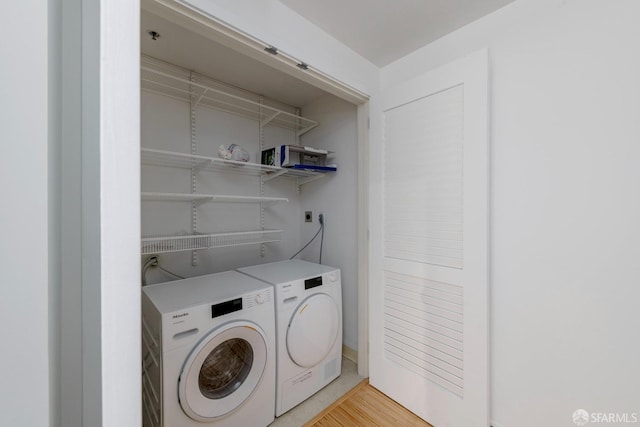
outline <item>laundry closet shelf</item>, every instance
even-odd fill
[[[141,243],[141,251],[142,255],[197,250],[246,245],[272,243],[281,241],[282,234],[282,230],[266,229],[264,230],[231,232],[219,233],[202,233],[187,235],[161,236],[147,236],[142,238]]]
[[[202,106],[244,117],[258,121],[262,126],[271,125],[296,130],[298,137],[317,126],[317,122],[285,111],[241,95],[239,91],[225,86],[221,83],[207,77],[191,71],[167,64],[149,57],[143,56],[141,70],[141,88],[146,91],[189,102],[196,106]]]
[[[250,175],[264,176],[266,181],[280,176],[296,178],[312,178],[321,177],[325,174],[322,172],[302,169],[284,168],[248,162],[243,162],[228,160],[212,157],[146,148],[141,148],[141,160],[142,164],[160,166],[215,172],[236,173]]]
[[[228,172],[252,175],[260,175],[280,172],[282,168],[247,162],[243,162],[211,157],[146,148],[141,148],[141,159],[143,164],[181,168],[211,171]]]
[[[288,198],[264,197],[245,196],[225,195],[201,194],[175,193],[145,192],[141,193],[142,200],[149,201],[171,201],[205,203],[223,202],[226,203],[264,203],[273,204],[281,202],[288,202]]]

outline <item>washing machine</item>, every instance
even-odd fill
[[[180,427],[196,426],[227,427],[265,427],[274,420],[275,391],[275,323],[273,287],[235,271],[230,271],[143,287],[142,293],[143,387],[143,426]]]
[[[299,260],[290,260],[237,269],[242,273],[264,281],[274,286],[275,292],[277,351],[276,374],[276,398],[275,415],[280,416],[318,391],[340,375],[341,371],[342,337],[342,303],[340,270],[322,265]]]

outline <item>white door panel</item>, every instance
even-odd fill
[[[370,302],[370,366],[371,384],[437,427],[480,427],[489,425],[488,286],[488,54],[482,51],[387,90],[383,95],[383,153],[380,167],[371,169],[381,175],[372,177],[372,182],[381,182],[382,198],[373,200],[372,209],[383,213],[377,216],[372,212],[372,235],[378,236],[383,250],[372,251]]]

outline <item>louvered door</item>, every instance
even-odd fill
[[[372,215],[372,226],[377,227],[381,249],[378,260],[373,261],[371,296],[371,384],[437,427],[488,427],[488,208],[487,51],[482,51],[386,91],[383,95],[383,152],[380,178],[382,194],[379,204],[383,215]]]

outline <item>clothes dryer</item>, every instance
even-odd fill
[[[275,391],[275,327],[273,287],[234,271],[214,274],[143,287],[142,295],[143,379],[143,426],[181,427],[196,426],[227,427],[248,426],[265,427],[274,420]]]
[[[342,303],[340,270],[322,265],[299,260],[290,260],[242,268],[238,271],[273,285],[275,290],[277,351],[276,374],[276,406],[275,415],[280,416],[324,387],[340,375],[341,371],[342,339]]]

